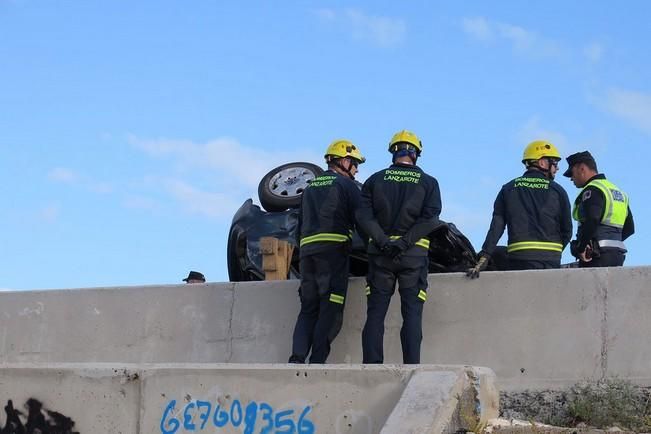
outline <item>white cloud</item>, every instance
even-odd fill
[[[477,39],[481,41],[490,41],[493,37],[493,31],[491,26],[485,18],[481,17],[473,17],[471,18],[463,18],[462,23],[463,28],[465,32]]]
[[[77,186],[81,186],[94,193],[103,194],[107,194],[113,192],[113,187],[110,183],[104,182],[97,182],[84,175],[67,168],[58,167],[51,170],[50,171],[47,176],[51,181],[73,185]]]
[[[607,110],[647,133],[651,135],[651,94],[621,89],[612,89],[607,92],[605,100],[603,104]]]
[[[592,43],[584,48],[583,53],[586,58],[591,62],[595,63],[600,61],[603,56],[604,49],[600,44],[596,43]]]
[[[540,116],[531,116],[520,129],[517,135],[518,141],[522,144],[523,150],[525,145],[536,140],[545,140],[554,144],[561,152],[565,149],[567,149],[568,143],[567,137],[563,134],[557,131],[541,125]]]
[[[129,140],[133,145],[153,156],[160,157],[167,157],[191,167],[216,169],[222,176],[239,181],[250,187],[257,187],[260,180],[268,171],[281,164],[294,161],[315,161],[320,162],[322,157],[318,154],[306,152],[273,152],[243,145],[231,138],[221,138],[202,143],[196,143],[186,140],[172,140],[164,139],[150,140],[142,139],[132,136]]]
[[[350,33],[356,39],[368,41],[376,45],[383,47],[393,47],[402,43],[406,36],[406,24],[404,19],[379,16],[369,15],[358,9],[349,9],[344,10],[324,9],[319,9],[315,11],[316,15],[323,21],[332,24],[338,24],[346,31]]]
[[[468,17],[462,19],[461,24],[463,31],[473,38],[485,43],[493,41],[505,41],[509,43],[513,50],[521,54],[536,58],[555,57],[560,55],[562,51],[562,47],[556,42],[542,37],[535,32],[513,24],[490,21],[483,17]]]
[[[78,178],[76,174],[71,170],[66,168],[59,167],[51,170],[48,174],[48,178],[53,181],[57,182],[70,183],[74,183]]]
[[[231,217],[241,204],[241,201],[237,201],[226,194],[202,191],[181,180],[168,180],[166,183],[166,188],[183,206],[186,211],[193,214],[197,214],[209,217]]]
[[[521,27],[508,24],[498,23],[497,26],[498,32],[501,37],[510,41],[515,49],[523,51],[528,50],[533,48],[535,43],[539,43],[540,39],[533,33]]]
[[[161,160],[160,166],[167,174],[174,173],[174,179],[146,174],[142,187],[157,194],[161,192],[170,197],[184,210],[192,214],[213,218],[230,218],[246,198],[252,197],[257,203],[257,188],[261,178],[272,169],[285,163],[299,161],[318,162],[322,161],[322,155],[309,151],[293,149],[289,151],[281,152],[246,146],[231,138],[220,138],[201,143],[188,140],[154,139],[142,139],[131,135],[130,143],[150,156]],[[155,209],[147,200],[131,198],[125,205],[132,208]],[[166,169],[165,164],[171,166]]]

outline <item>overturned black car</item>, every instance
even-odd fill
[[[301,197],[302,193],[312,180],[323,172],[321,168],[310,163],[287,163],[274,169],[262,178],[258,188],[258,195],[265,212],[248,198],[236,213],[231,224],[227,246],[227,257],[229,277],[230,281],[240,281],[263,280],[262,255],[260,249],[260,238],[268,236],[286,241],[296,246],[296,229]],[[477,255],[470,241],[451,223],[442,222],[430,235],[429,262],[429,273],[439,273],[464,271],[476,265]],[[367,256],[364,243],[358,234],[354,234],[352,244],[350,274],[354,276],[365,276],[367,271]],[[298,266],[299,258],[298,248],[295,246],[289,273],[290,278],[300,278]]]

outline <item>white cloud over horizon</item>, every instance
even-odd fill
[[[146,139],[130,136],[128,140],[135,147],[151,157],[159,159],[172,166],[180,166],[181,169],[174,178],[146,177],[146,182],[150,188],[159,189],[182,205],[183,209],[193,214],[214,218],[231,217],[247,197],[253,197],[257,203],[257,188],[260,181],[270,170],[284,163],[299,161],[321,161],[322,156],[306,151],[275,152],[243,145],[233,138],[220,138],[200,143],[182,139]],[[197,187],[196,178],[197,174],[208,174],[217,187],[209,189]],[[142,197],[126,203],[131,207],[145,209],[152,206],[152,202]]]
[[[489,20],[483,17],[466,17],[461,20],[461,26],[464,32],[476,40],[485,43],[504,41],[508,42],[514,51],[520,54],[538,58],[551,57],[556,57],[562,54],[564,48],[557,42],[543,37],[535,32],[516,25]]]
[[[226,217],[231,218],[240,205],[242,201],[238,201],[233,197],[221,192],[209,192],[201,190],[183,181],[174,179],[170,179],[165,182],[166,189],[175,199],[182,203],[183,209],[192,214],[196,214],[211,217]]]
[[[381,47],[394,47],[401,44],[406,39],[406,24],[403,19],[390,17],[378,16],[368,14],[359,9],[349,8],[339,10],[323,8],[314,11],[318,18],[327,23],[332,23],[342,27],[349,32],[355,39],[367,41]]]
[[[606,93],[605,97],[597,103],[602,106],[609,112],[629,123],[646,133],[651,135],[651,93],[647,93],[617,88],[611,88]]]
[[[48,172],[47,177],[50,181],[72,185],[80,186],[91,192],[98,194],[107,194],[112,193],[114,189],[112,184],[107,182],[100,182],[92,180],[86,175],[81,174],[71,169],[62,167],[57,167],[52,169]]]
[[[264,175],[270,170],[282,164],[295,161],[321,161],[322,156],[309,152],[273,152],[258,148],[242,145],[237,140],[230,138],[219,138],[202,143],[198,143],[188,140],[164,139],[143,139],[130,135],[129,142],[137,148],[152,156],[160,158],[167,158],[186,165],[190,167],[216,169],[223,175],[242,182],[249,187],[256,187]]]
[[[569,142],[565,134],[550,128],[546,126],[542,125],[540,116],[534,115],[526,120],[517,133],[517,140],[522,143],[523,150],[527,143],[537,140],[545,140],[550,142],[556,146],[562,154],[565,149],[569,146]]]

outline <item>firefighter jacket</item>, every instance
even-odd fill
[[[522,176],[514,179],[503,185],[494,203],[494,210],[489,230],[482,248],[485,253],[492,254],[506,227],[508,231],[508,243],[507,250],[509,257],[522,260],[560,260],[561,253],[572,237],[572,223],[569,200],[566,192],[559,184],[546,178],[542,172],[534,168],[529,168]]]
[[[437,180],[415,165],[393,164],[388,168],[375,173],[364,183],[362,190],[362,201],[357,213],[358,224],[369,237],[368,253],[378,255],[389,240],[403,238],[409,247],[405,252],[404,256],[427,256],[430,241],[428,236],[439,224],[439,215],[441,211],[440,191]]]
[[[611,182],[602,173],[590,178],[579,194],[574,203],[573,217],[579,224],[577,232],[577,251],[582,252],[588,244],[593,240],[598,243],[600,248],[616,248],[626,251],[623,241],[635,232],[633,218],[629,205],[628,195]]]
[[[354,216],[360,201],[360,191],[354,181],[331,170],[327,170],[321,175],[314,179],[302,194],[298,231],[299,237],[300,256],[305,256],[344,246],[349,247],[355,226]]]

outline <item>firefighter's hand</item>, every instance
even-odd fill
[[[480,272],[487,268],[490,257],[491,256],[484,252],[480,252],[478,261],[475,267],[467,270],[467,276],[472,279],[479,278]]]
[[[397,239],[389,241],[387,250],[386,255],[390,257],[395,261],[400,261],[402,256],[409,247],[409,244],[402,238]]]
[[[593,251],[591,246],[587,245],[584,251],[580,253],[578,258],[583,262],[587,262],[586,263],[591,261],[593,257]]]
[[[373,240],[377,247],[380,252],[384,255],[388,255],[391,250],[391,246],[388,238],[384,239],[386,240]]]

